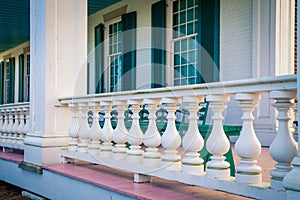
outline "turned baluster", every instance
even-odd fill
[[[176,128],[175,121],[176,117],[174,112],[178,109],[177,104],[180,103],[179,99],[174,97],[167,97],[162,99],[162,103],[164,103],[167,105],[166,109],[168,113],[167,117],[167,121],[168,120],[166,129],[162,136],[161,141],[162,141],[162,145],[165,149],[164,152],[161,157],[161,162],[162,166],[166,167],[167,169],[180,171],[181,169],[181,156],[177,154],[178,152],[178,148],[180,147],[181,143],[181,138]]]
[[[111,120],[112,102],[110,101],[102,101],[104,102],[100,102],[100,104],[103,108],[105,114],[104,119],[105,117],[104,125],[102,131],[102,135],[101,133],[100,138],[103,142],[101,146],[100,147],[100,155],[103,157],[107,157],[105,158],[111,157],[112,153],[113,146],[112,145],[112,137],[113,129],[111,124]]]
[[[24,138],[29,131],[30,129],[30,111],[28,107],[26,107],[24,108],[23,109],[25,117],[25,121],[26,121],[24,126],[23,129]]]
[[[81,153],[87,153],[87,151],[89,140],[89,130],[90,128],[88,122],[88,108],[87,103],[79,103],[78,105],[80,109],[81,113],[81,123],[80,127],[78,131],[79,140],[78,147],[78,152]]]
[[[230,145],[229,141],[223,129],[222,121],[224,118],[222,113],[226,107],[224,103],[228,101],[228,97],[224,95],[207,95],[206,100],[211,103],[209,105],[213,112],[213,117],[212,115],[213,123],[213,127],[211,132],[208,138],[206,143],[206,147],[209,153],[214,154],[210,157],[211,161],[207,162],[206,176],[210,177],[216,177],[221,178],[230,176],[230,165],[227,161],[226,163],[224,154],[228,152]]]
[[[204,98],[202,97],[185,96],[184,98],[183,96],[183,102],[187,104],[185,107],[189,112],[190,114],[188,118],[189,120],[189,126],[187,131],[184,137],[183,138],[182,145],[185,151],[186,151],[185,158],[182,159],[182,168],[183,172],[188,173],[204,173],[203,159],[200,156],[199,151],[203,148],[204,144],[203,138],[202,137],[198,129],[198,117],[197,113],[200,107],[198,102],[202,102]]]
[[[99,155],[100,151],[100,142],[101,128],[99,122],[99,115],[98,113],[100,109],[99,104],[100,103],[94,102],[90,102],[89,105],[90,110],[92,110],[93,114],[93,120],[91,128],[89,130],[89,139],[91,140],[89,146],[88,144],[89,153],[91,153],[93,155]]]
[[[149,113],[148,117],[149,121],[148,127],[143,137],[143,144],[147,146],[146,151],[144,154],[143,164],[146,166],[154,166],[159,167],[160,165],[161,153],[159,152],[157,147],[160,145],[161,141],[161,137],[156,125],[156,113],[158,109],[158,104],[162,104],[160,99],[145,99],[143,103],[147,105]]]
[[[7,138],[6,142],[8,143],[12,143],[13,139],[12,137],[13,137],[12,129],[13,125],[13,109],[8,109],[9,116],[8,119],[8,124],[6,130],[6,131],[8,135],[7,134]]]
[[[0,111],[0,142],[2,142],[3,138],[3,134],[2,130],[4,125],[4,111],[2,108]]]
[[[13,126],[11,131],[13,135],[12,134],[12,139],[11,143],[16,144],[17,142],[18,134],[17,129],[18,131],[19,121],[19,113],[17,109],[13,109],[13,117],[14,121]]]
[[[7,129],[9,117],[9,110],[7,109],[3,109],[4,117],[4,122],[2,128],[2,142],[5,143],[7,142],[7,138],[8,134],[7,133]]]
[[[68,105],[71,110],[72,114],[72,121],[70,129],[69,128],[68,133],[71,138],[68,144],[68,151],[75,152],[78,150],[78,131],[79,127],[78,122],[78,105],[74,103],[71,103]]]
[[[259,95],[251,93],[238,93],[235,97],[236,100],[241,102],[239,106],[243,112],[242,121],[243,119],[242,129],[239,137],[235,144],[235,148],[237,155],[241,158],[240,163],[236,168],[236,181],[239,182],[249,184],[256,184],[262,182],[262,177],[261,173],[262,169],[261,167],[257,165],[257,158],[261,152],[261,145],[256,135],[254,130],[253,123],[254,118],[252,113],[257,106],[254,102],[259,99]]]
[[[283,189],[282,180],[292,168],[291,162],[298,152],[298,148],[296,143],[289,128],[288,123],[291,118],[288,116],[288,112],[293,105],[291,102],[292,99],[295,98],[295,91],[270,91],[270,98],[277,101],[271,105],[276,108],[278,112],[277,121],[278,119],[279,124],[276,136],[272,142],[269,149],[271,157],[278,163],[275,165],[276,169],[272,170],[270,173],[272,177],[270,182],[272,188],[277,189]]]
[[[113,106],[114,104],[116,106],[115,110],[116,110],[118,114],[117,118],[118,118],[117,126],[115,129],[112,134],[112,138],[115,143],[116,143],[113,149],[113,158],[117,160],[125,159],[127,150],[125,143],[127,140],[126,141],[127,135],[127,130],[125,126],[124,119],[124,113],[126,109],[127,105],[127,101],[123,101],[119,100],[121,101],[113,101]]]
[[[140,105],[142,104],[142,100],[128,100],[128,104],[131,105],[131,109],[133,113],[132,116],[132,124],[130,129],[127,135],[127,140],[130,145],[131,145],[128,151],[127,152],[127,159],[128,161],[137,163],[142,162],[143,154],[143,150],[141,150],[141,146],[140,146],[142,143],[143,133],[140,127],[139,122],[139,111],[141,110]]]
[[[23,145],[24,136],[23,129],[25,125],[24,118],[24,112],[23,108],[18,108],[19,116],[20,116],[19,119],[20,122],[18,127],[17,130],[18,135],[17,142],[18,145]]]

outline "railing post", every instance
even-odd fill
[[[225,161],[225,156],[222,156],[229,150],[230,146],[229,141],[224,132],[223,127],[222,121],[224,118],[222,113],[226,107],[224,103],[228,101],[228,96],[224,95],[208,95],[206,98],[207,101],[210,102],[210,107],[214,114],[212,118],[213,120],[213,127],[211,132],[208,138],[206,143],[206,147],[209,153],[214,154],[210,157],[211,161],[207,162],[206,175],[209,177],[224,178],[230,176],[230,164]]]
[[[101,139],[103,142],[101,146],[100,147],[100,155],[107,158],[111,157],[112,153],[112,147],[113,149],[112,142],[112,137],[113,129],[111,124],[111,120],[112,102],[110,101],[102,101],[101,103],[100,101],[100,106],[103,106],[103,109],[105,113],[104,119],[105,117],[104,125],[102,130]]]
[[[130,145],[131,145],[128,151],[127,152],[127,160],[130,162],[138,163],[142,162],[143,154],[144,151],[142,150],[140,145],[142,144],[143,133],[140,127],[139,122],[139,111],[141,110],[140,105],[142,104],[142,100],[128,100],[128,104],[131,105],[131,109],[133,113],[132,118],[132,124],[130,129],[127,135],[127,140]]]
[[[90,128],[88,122],[87,118],[88,116],[88,108],[87,103],[79,103],[78,105],[80,109],[81,113],[81,124],[79,129],[78,132],[79,139],[78,150],[79,153],[87,153],[87,149],[89,141],[89,135],[88,133]]]
[[[253,123],[254,118],[252,113],[257,106],[255,103],[256,100],[259,100],[259,95],[252,93],[239,93],[235,95],[235,99],[241,102],[239,106],[243,112],[242,118],[243,122],[242,129],[239,137],[235,144],[235,149],[238,156],[241,157],[240,164],[236,168],[236,181],[239,182],[249,184],[256,184],[261,182],[262,178],[261,171],[262,171],[261,167],[257,165],[257,158],[261,152],[261,145],[256,135],[254,130]]]
[[[127,101],[124,101],[121,100],[117,101],[113,101],[113,105],[114,105],[117,107],[115,108],[118,114],[118,119],[117,126],[114,130],[112,134],[112,138],[115,143],[116,143],[113,149],[113,158],[117,160],[122,160],[126,158],[126,155],[127,149],[125,144],[127,135],[127,130],[125,126],[124,119],[124,113],[126,109],[127,105]]]
[[[24,113],[23,108],[18,108],[18,111],[20,114],[19,122],[20,121],[18,128],[17,129],[18,136],[19,135],[17,143],[19,145],[23,145],[24,143],[23,144],[24,136],[23,129],[25,124],[24,121]]]
[[[288,115],[288,110],[292,107],[293,103],[290,102],[296,95],[294,91],[270,91],[270,98],[277,101],[272,105],[277,109],[278,113],[277,119],[279,123],[277,134],[270,147],[270,154],[273,159],[278,163],[275,165],[276,169],[271,171],[270,173],[272,177],[270,182],[272,188],[277,189],[284,189],[282,183],[283,179],[287,174],[292,169],[291,162],[298,152],[297,145],[289,129],[288,124],[289,120],[291,119]]]
[[[78,131],[79,127],[78,122],[78,115],[77,117],[78,112],[78,108],[77,104],[73,103],[71,103],[68,105],[71,110],[72,114],[72,121],[70,129],[69,128],[68,133],[71,138],[68,144],[68,151],[72,152],[76,152],[78,149]]]
[[[4,121],[4,110],[2,109],[0,109],[0,142],[2,142],[3,138],[3,132],[2,129],[3,131]]]
[[[143,163],[146,166],[152,166],[159,167],[160,165],[161,154],[158,150],[157,146],[159,146],[161,142],[161,137],[157,128],[156,123],[156,113],[158,109],[157,105],[162,103],[160,99],[145,99],[143,103],[147,104],[149,113],[148,117],[149,121],[148,127],[143,137],[143,144],[147,146],[146,151],[144,154]]]
[[[189,111],[190,114],[188,118],[189,120],[189,124],[188,129],[184,137],[183,138],[182,145],[184,149],[186,152],[186,157],[182,159],[182,168],[183,172],[188,173],[204,173],[203,159],[200,156],[199,151],[203,148],[204,144],[203,138],[202,137],[198,129],[198,117],[197,113],[200,107],[198,102],[202,102],[204,98],[202,97],[185,96],[184,98],[183,96],[183,103],[184,103],[188,104],[184,107]]]
[[[28,107],[24,107],[26,108],[23,108],[25,116],[26,122],[23,128],[23,133],[25,137],[28,132],[29,132],[30,128],[30,111]]]
[[[175,112],[178,108],[176,105],[180,102],[178,98],[172,97],[166,97],[162,99],[162,103],[164,103],[167,105],[166,109],[168,113],[167,118],[168,120],[166,129],[162,136],[162,145],[165,149],[163,154],[161,157],[161,163],[163,167],[164,165],[167,169],[180,171],[181,169],[181,156],[176,153],[178,153],[177,148],[179,148],[181,143],[181,139],[179,134],[176,128],[175,122],[176,116],[175,117]]]
[[[13,125],[11,132],[12,132],[12,142],[10,143],[16,144],[17,142],[18,134],[17,129],[18,131],[19,121],[19,116],[18,111],[17,109],[13,109],[14,122]]]
[[[2,129],[2,141],[3,143],[7,143],[7,137],[8,135],[7,130],[9,115],[9,110],[7,109],[3,109],[4,115],[4,121]]]
[[[9,114],[9,118],[8,125],[6,129],[6,131],[8,135],[7,136],[7,143],[12,143],[12,139],[13,133],[12,135],[13,120],[13,109],[8,109]]]
[[[100,103],[95,102],[91,102],[87,105],[89,105],[89,109],[92,110],[93,114],[93,120],[91,128],[90,127],[89,132],[90,144],[88,145],[89,153],[91,153],[93,155],[99,155],[100,151],[100,142],[101,128],[99,122],[99,115],[98,113],[100,109],[99,104]]]

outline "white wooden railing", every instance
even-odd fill
[[[69,134],[71,138],[68,148],[61,151],[61,155],[64,159],[77,159],[108,166],[114,168],[134,172],[134,182],[144,182],[149,181],[151,176],[159,177],[199,186],[216,189],[260,199],[280,198],[284,199],[286,194],[282,182],[283,178],[292,168],[291,161],[298,153],[297,145],[288,126],[289,119],[288,112],[292,106],[297,91],[295,74],[286,76],[236,81],[212,83],[178,87],[130,91],[113,93],[61,98],[59,103],[63,106],[68,106],[72,112],[72,124],[69,130]],[[270,148],[270,155],[277,163],[271,173],[272,178],[269,183],[262,182],[262,167],[256,161],[261,152],[261,145],[255,133],[253,126],[254,118],[252,114],[261,95],[268,93],[270,98],[275,100],[272,105],[278,112],[278,132]],[[230,149],[230,143],[223,129],[223,112],[226,108],[226,103],[232,95],[239,103],[239,107],[243,113],[241,118],[243,122],[239,138],[235,144],[235,150],[241,161],[235,168],[236,172],[235,177],[230,176],[230,165],[225,159],[224,154]],[[199,151],[204,147],[204,139],[199,132],[197,111],[199,110],[199,104],[205,97],[213,113],[212,118],[213,122],[211,132],[205,143],[206,148],[211,155],[211,161],[206,163],[206,169],[204,169],[203,160],[199,155]],[[175,114],[179,104],[189,111],[189,125],[182,139],[176,129]],[[156,113],[162,103],[168,112],[166,128],[161,136],[156,125]],[[149,112],[149,124],[144,134],[141,130],[138,112],[145,103]],[[124,121],[124,113],[131,104],[132,118],[132,125],[127,130]],[[112,109],[117,111],[117,127],[113,129],[110,118]],[[98,122],[98,111],[105,112],[105,121],[102,129]],[[93,117],[92,124],[87,121],[92,111]],[[128,149],[126,142],[131,145]],[[178,153],[178,150],[182,151],[185,153]]]
[[[1,145],[3,151],[8,152],[13,151],[13,149],[17,149],[22,150],[24,149],[24,139],[29,130],[29,121],[30,117],[29,108],[29,103],[19,103],[15,104],[10,104],[0,105],[0,147]]]

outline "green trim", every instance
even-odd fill
[[[176,160],[162,159],[161,160],[161,161],[168,162],[181,162],[181,159]]]
[[[122,15],[121,18],[122,34],[123,40],[122,38],[123,43],[122,60],[122,65],[123,69],[122,74],[122,91],[133,90],[136,88],[136,26],[137,24],[136,11],[128,13]]]
[[[15,80],[15,58],[13,57],[11,58],[9,58],[9,66],[10,72],[9,89],[8,102],[6,103],[14,103],[14,96]]]
[[[203,166],[203,164],[198,164],[184,163],[185,162],[181,163],[186,166]]]
[[[103,24],[99,24],[99,25],[95,27],[95,70],[95,93],[103,93],[104,91],[104,43],[103,45],[104,37],[104,26]]]
[[[154,88],[165,87],[165,75],[166,55],[165,51],[166,45],[166,9],[167,3],[166,5],[166,0],[162,0],[152,4],[151,13],[151,27],[152,25],[151,34],[151,41],[152,45],[151,52],[151,62],[152,68],[151,81],[151,87]]]
[[[237,171],[236,174],[247,175],[261,175],[261,173],[259,172],[245,172]]]
[[[218,170],[230,170],[230,168],[219,168],[211,167],[207,167],[207,169]]]
[[[18,102],[24,102],[24,91],[23,93],[24,85],[24,54],[20,54],[22,55],[19,55],[19,78],[18,87],[19,85],[18,90]]]
[[[3,95],[4,87],[3,89],[4,83],[4,63],[2,62],[0,62],[0,104],[3,104]]]
[[[22,161],[22,162],[19,163],[18,167],[24,170],[34,173],[39,174],[43,174],[43,168],[40,166],[30,163]]]

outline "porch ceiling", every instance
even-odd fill
[[[10,49],[19,45],[24,42],[28,41],[30,38],[30,21],[29,12],[30,8],[29,4],[29,0],[1,0],[0,3],[0,53]],[[122,0],[88,0],[88,15],[94,14],[96,12],[104,8]]]

